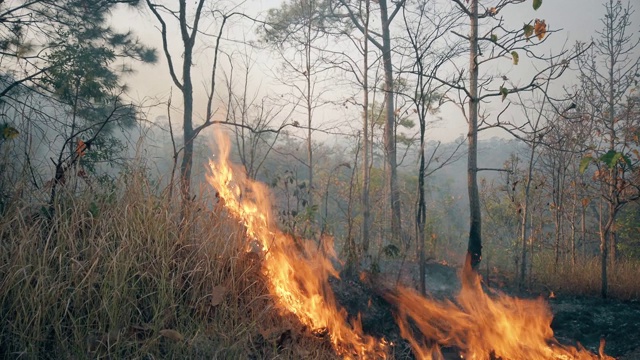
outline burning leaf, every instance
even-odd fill
[[[545,20],[542,20],[536,19],[534,23],[534,28],[535,34],[539,40],[542,40],[546,34],[547,28],[547,26]]]
[[[180,342],[184,340],[184,336],[182,334],[175,330],[169,329],[164,329],[159,331],[159,334],[163,337],[176,342]]]

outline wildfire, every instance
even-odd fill
[[[230,145],[227,137],[217,134],[219,153],[216,161],[210,161],[210,172],[207,176],[208,182],[216,189],[226,210],[244,225],[248,239],[259,242],[263,253],[263,270],[269,282],[269,288],[281,310],[295,314],[303,324],[312,329],[326,331],[336,352],[345,358],[382,359],[387,357],[387,341],[364,334],[359,320],[349,321],[346,311],[340,307],[329,284],[329,277],[339,277],[331,261],[335,256],[332,243],[320,249],[313,241],[295,239],[279,230],[273,217],[268,188],[263,184],[247,178],[243,169],[229,162]],[[400,287],[386,292],[385,297],[396,309],[396,318],[403,337],[410,343],[417,359],[444,359],[440,347],[454,347],[466,359],[482,360],[497,359],[523,360],[548,359],[574,359],[578,360],[610,358],[603,354],[599,356],[582,349],[562,346],[555,340],[550,326],[552,315],[543,300],[523,300],[496,293],[489,295],[482,290],[479,277],[467,271],[463,279],[462,289],[455,302],[424,298],[412,290]]]

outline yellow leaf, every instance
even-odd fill
[[[19,134],[18,130],[10,126],[6,125],[5,125],[3,129],[2,134],[5,139],[12,139],[16,138]]]
[[[518,65],[519,61],[519,55],[516,51],[512,51],[511,53],[514,65]]]
[[[160,335],[168,339],[173,341],[180,342],[184,340],[184,336],[177,331],[170,329],[164,329],[159,331]]]

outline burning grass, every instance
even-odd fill
[[[259,264],[244,251],[246,244],[243,229],[225,215],[205,210],[194,211],[181,226],[177,223],[178,213],[167,198],[157,195],[143,176],[134,176],[122,180],[118,187],[125,190],[119,194],[92,194],[58,203],[54,220],[47,220],[31,207],[14,204],[0,220],[0,358],[46,359],[125,358],[247,358],[252,354],[260,354],[258,358],[295,357],[303,349],[306,358],[327,359],[336,357],[330,348],[313,337],[301,339],[295,345],[278,337],[292,326],[292,319],[283,318],[275,308],[259,270]],[[194,203],[194,208],[206,209],[204,203]]]
[[[346,358],[386,358],[389,344],[384,338],[376,338],[364,333],[359,319],[349,320],[345,311],[337,302],[329,283],[329,276],[338,277],[330,259],[334,256],[331,247],[321,249],[312,241],[294,239],[277,228],[271,214],[272,208],[267,187],[246,177],[243,171],[228,161],[230,148],[227,138],[218,135],[219,160],[210,162],[211,171],[208,181],[217,190],[225,208],[245,226],[249,238],[259,242],[263,256],[263,268],[270,290],[282,311],[294,314],[309,328],[326,330],[336,352]],[[605,358],[602,345],[599,356],[585,350],[562,346],[555,340],[550,326],[552,318],[550,311],[542,300],[523,300],[496,293],[491,297],[482,290],[479,277],[466,266],[462,278],[462,289],[455,302],[423,298],[410,289],[397,288],[383,294],[396,309],[398,322],[402,336],[410,343],[416,357],[420,359],[443,359],[442,346],[456,348],[464,358],[481,360],[498,359],[590,359]]]

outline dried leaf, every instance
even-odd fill
[[[547,28],[547,26],[545,20],[542,20],[536,19],[534,23],[534,28],[535,34],[539,40],[542,40],[546,34]]]
[[[164,329],[159,331],[160,335],[168,339],[173,341],[180,342],[184,340],[184,336],[182,334],[175,330],[169,329]]]
[[[77,140],[76,154],[80,157],[84,156],[86,153],[87,146],[85,142],[84,142],[80,139]]]
[[[215,306],[219,305],[223,301],[227,291],[226,287],[221,285],[220,285],[213,287],[211,298],[211,306]]]

